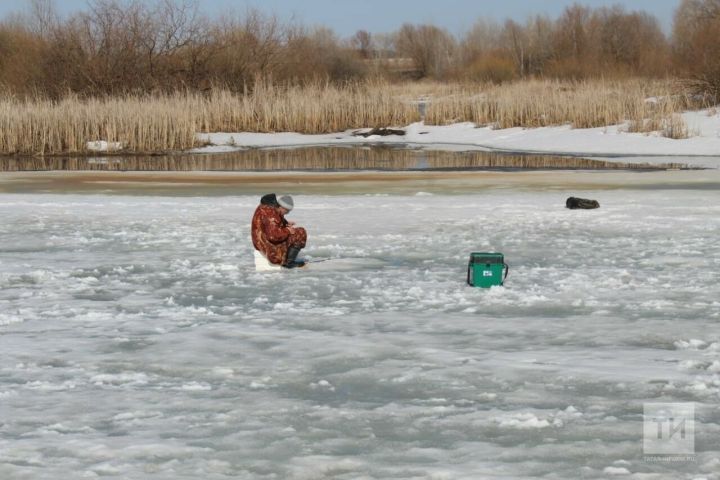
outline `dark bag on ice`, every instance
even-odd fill
[[[599,202],[595,200],[587,199],[576,197],[569,197],[566,201],[566,208],[573,209],[592,209],[599,208]]]

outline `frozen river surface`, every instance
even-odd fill
[[[720,191],[704,188],[625,188],[570,193],[598,199],[603,207],[593,211],[565,210],[566,190],[522,188],[484,189],[476,194],[296,195],[292,218],[310,230],[309,257],[341,257],[298,272],[256,273],[252,267],[249,223],[258,195],[189,197],[2,194],[0,202],[0,479],[114,478],[205,479],[402,479],[565,478],[719,479],[720,468]],[[647,402],[695,402],[695,456],[677,461],[653,461],[643,454],[643,405]],[[473,289],[463,284],[470,251],[503,251],[511,269],[505,288]]]

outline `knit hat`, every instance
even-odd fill
[[[284,208],[290,211],[292,210],[294,206],[294,202],[292,197],[289,195],[283,195],[277,199],[279,205]]]

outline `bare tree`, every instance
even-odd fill
[[[372,38],[370,33],[364,30],[358,30],[353,37],[351,41],[352,46],[358,51],[360,55],[363,59],[370,59],[372,54],[371,50]]]
[[[553,56],[552,44],[553,29],[553,23],[549,18],[541,16],[536,16],[528,20],[525,28],[526,32],[527,46],[527,60],[526,73],[533,75],[543,75],[546,65]]]
[[[700,92],[708,94],[717,102],[720,98],[720,44],[718,40],[720,36],[720,0],[683,0],[676,11],[673,32],[673,46],[675,63],[679,70],[687,73],[691,87]]]
[[[492,21],[482,18],[475,22],[472,28],[462,40],[461,45],[463,52],[463,56],[466,60],[480,57],[490,51],[498,49],[502,47],[502,42],[501,37],[502,33],[502,29],[498,24]]]
[[[446,73],[452,61],[456,47],[456,43],[453,37],[446,31],[432,25],[424,25],[416,26],[405,23],[397,33],[396,46],[398,53],[411,58],[415,63],[419,77],[439,77]]]
[[[211,20],[203,16],[201,0],[89,0],[87,9],[68,18],[59,17],[52,0],[27,0],[25,13],[6,17],[0,24],[0,84],[14,91],[25,92],[36,90],[58,98],[69,91],[84,94],[104,94],[189,88],[203,90],[217,84],[239,91],[250,88],[258,78],[274,82],[304,82],[315,78],[338,82],[373,75],[395,77],[504,81],[529,76],[586,77],[596,75],[663,75],[668,71],[670,47],[655,18],[642,12],[627,12],[620,7],[593,9],[577,4],[565,9],[556,21],[536,15],[522,24],[512,20],[500,23],[481,18],[459,42],[450,33],[433,25],[404,25],[396,32],[372,35],[363,29],[347,40],[342,40],[329,28],[308,28],[296,21],[282,22],[276,17],[251,8],[240,15],[222,15]],[[720,84],[720,0],[683,0],[676,13],[672,43],[675,70],[703,87]]]
[[[30,29],[43,38],[47,38],[53,30],[57,28],[60,22],[58,14],[53,0],[30,0]]]
[[[518,73],[521,78],[526,75],[526,69],[528,49],[528,39],[525,31],[522,26],[511,20],[506,20],[503,33],[504,44],[515,64]]]
[[[274,72],[280,61],[283,45],[287,45],[288,31],[274,15],[268,16],[257,10],[250,9],[241,17],[229,17],[222,19],[218,25],[212,30],[213,42],[219,47],[219,51],[214,61],[218,75],[225,84],[236,89],[242,89],[247,85],[253,83],[255,78],[259,76],[269,76]]]
[[[656,19],[646,14],[637,12],[627,13],[620,5],[610,8],[602,8],[596,11],[593,16],[598,27],[598,39],[600,59],[606,69],[614,69],[619,72],[625,72],[629,74],[656,74],[661,75],[667,73],[667,63],[668,49],[667,42]]]
[[[556,23],[553,48],[554,52],[555,73],[565,76],[584,76],[588,74],[587,64],[596,62],[592,50],[595,46],[591,39],[592,33],[590,23],[591,9],[586,7],[575,4],[565,9]]]
[[[485,19],[479,19],[468,33],[461,40],[459,51],[461,70],[459,77],[472,80],[500,82],[512,79],[517,75],[516,65],[509,51],[506,47],[506,42],[504,36],[504,28],[495,22]]]
[[[146,26],[151,29],[150,34],[138,36],[142,43],[142,51],[146,61],[147,74],[153,81],[155,85],[165,89],[186,81],[184,77],[190,68],[197,69],[201,61],[200,50],[194,47],[207,43],[207,25],[199,16],[199,4],[197,0],[159,0],[150,13],[150,23]],[[192,58],[189,65],[186,57]]]

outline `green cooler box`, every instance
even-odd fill
[[[467,275],[467,283],[472,286],[476,287],[487,288],[494,286],[502,286],[509,270],[509,266],[504,261],[504,257],[502,253],[472,252],[470,256]]]

